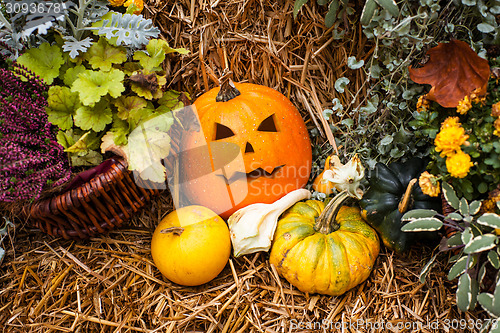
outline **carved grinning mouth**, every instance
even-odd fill
[[[280,169],[286,165],[281,165],[276,167],[275,167],[272,172],[269,173],[260,167],[250,172],[246,173],[237,171],[238,172],[234,172],[228,179],[225,174],[218,174],[218,176],[222,177],[227,184],[231,184],[237,180],[245,178],[248,180],[246,181],[251,181],[261,177],[272,178],[275,176],[275,175]]]

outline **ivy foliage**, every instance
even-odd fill
[[[346,29],[345,22],[358,22],[364,14],[362,30],[367,40],[366,50],[372,52],[363,60],[350,57],[347,61],[348,69],[345,75],[336,79],[331,106],[324,110],[323,114],[328,120],[337,142],[337,146],[342,147],[342,155],[350,156],[357,152],[369,167],[373,168],[376,162],[390,163],[395,160],[405,160],[413,156],[424,157],[430,153],[428,141],[417,139],[408,123],[412,120],[412,114],[415,110],[418,97],[426,92],[427,87],[413,82],[409,79],[408,69],[410,65],[416,66],[425,61],[425,51],[441,42],[445,42],[453,38],[465,41],[475,49],[481,56],[485,57],[487,44],[498,43],[498,24],[491,19],[500,9],[493,1],[471,0],[460,0],[445,2],[435,0],[397,1],[398,14],[389,2],[369,1],[361,4],[347,0],[338,2],[339,7],[334,18],[331,22],[333,38],[340,42],[349,37],[344,33]],[[347,77],[356,71],[362,71],[367,80],[355,88]],[[304,1],[296,0],[295,12],[300,15],[298,6],[311,5]],[[334,1],[318,1],[319,5],[331,5]],[[319,151],[320,156],[326,157],[330,151]],[[354,102],[341,104],[340,99]],[[330,10],[326,16],[332,15]]]

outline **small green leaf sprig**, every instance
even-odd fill
[[[438,214],[435,210],[416,209],[408,212],[402,217],[402,221],[409,221],[400,230],[407,232],[434,231],[444,228],[452,231],[450,237],[444,238],[439,248],[439,252],[424,266],[420,275],[420,280],[423,284],[439,254],[452,250],[454,254],[448,261],[453,264],[447,275],[450,281],[458,278],[456,301],[458,308],[463,311],[473,310],[478,302],[484,308],[491,317],[496,318],[500,317],[500,282],[499,278],[500,260],[499,234],[500,230],[500,216],[494,213],[482,213],[481,206],[482,202],[476,200],[469,203],[465,198],[459,198],[451,185],[443,182],[442,189],[445,201],[455,210],[447,215]],[[488,280],[493,272],[495,276],[493,286]],[[490,332],[496,332],[497,327],[491,327]],[[499,209],[500,202],[496,202]]]
[[[56,138],[70,156],[72,166],[92,166],[101,163],[105,152],[110,151],[126,157],[130,169],[138,172],[144,180],[160,183],[165,180],[165,169],[161,161],[169,155],[170,147],[170,139],[168,132],[174,120],[173,110],[183,107],[181,100],[181,93],[173,90],[164,90],[167,80],[161,65],[169,53],[188,54],[186,49],[175,49],[162,39],[146,39],[145,49],[136,49],[136,45],[123,46],[123,40],[106,30],[101,34],[99,27],[94,38],[87,49],[75,55],[71,50],[65,50],[64,41],[59,37],[54,44],[44,43],[37,48],[30,48],[18,58],[17,62],[30,70],[51,85],[48,94],[46,111],[50,122],[60,128]],[[100,22],[96,22],[95,27],[112,26],[107,30],[115,31],[109,16],[104,16]],[[122,35],[124,30],[117,30]]]

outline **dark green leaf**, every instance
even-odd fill
[[[462,245],[463,245],[463,240],[462,242],[461,234],[460,233],[456,233],[447,240],[447,243],[449,247],[457,246]]]
[[[461,215],[465,216],[469,215],[469,206],[467,200],[465,198],[461,198],[460,202],[459,203],[459,208]]]
[[[294,5],[293,13],[293,17],[296,18],[298,13],[303,6],[309,1],[307,0],[295,0]]]
[[[447,277],[450,281],[454,279],[465,272],[466,268],[467,258],[469,257],[465,256],[463,257],[462,257],[458,260],[456,262],[451,268],[449,272]],[[469,268],[471,267],[472,261],[471,259],[469,262]]]
[[[339,8],[339,4],[337,0],[332,0],[329,6],[329,8],[328,12],[325,17],[325,26],[329,28],[332,27],[335,22],[337,14],[338,8]]]
[[[492,213],[485,213],[477,219],[477,223],[481,225],[487,226],[493,228],[500,228],[500,216],[496,214]]]
[[[391,15],[395,17],[399,16],[399,9],[395,1],[393,0],[375,0],[381,7],[388,11]]]
[[[375,11],[377,7],[377,3],[373,0],[367,0],[363,9],[361,16],[360,21],[362,25],[368,25],[372,19],[375,13]]]
[[[488,259],[492,266],[496,269],[500,269],[500,260],[499,255],[495,252],[497,251],[490,250],[488,254]]]

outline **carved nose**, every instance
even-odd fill
[[[254,151],[253,147],[252,146],[248,141],[246,144],[245,151],[245,153],[253,153]]]

